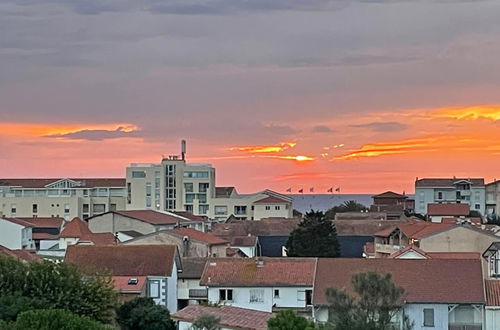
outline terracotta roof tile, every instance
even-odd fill
[[[33,233],[32,236],[33,239],[36,240],[57,240],[59,239],[59,235],[55,235],[47,233]]]
[[[500,280],[485,280],[486,302],[486,306],[500,306]]]
[[[32,223],[27,221],[16,218],[1,218],[1,219],[18,225],[26,227],[35,227]]]
[[[114,289],[122,293],[140,292],[143,290],[145,283],[146,285],[147,277],[145,276],[113,276],[112,279],[113,279],[113,283]],[[136,279],[138,283],[134,284],[129,284],[130,279]]]
[[[393,231],[399,228],[408,238],[416,239],[420,239],[429,235],[455,227],[457,225],[446,223],[420,222],[416,223],[408,223],[397,226],[390,227],[375,233],[374,236],[384,237],[388,237]]]
[[[208,258],[190,257],[192,258],[182,258],[182,272],[178,274],[178,278],[189,279],[200,279],[202,275],[204,268]]]
[[[431,203],[427,205],[427,215],[432,216],[467,216],[470,212],[470,207],[468,204],[448,203],[439,204],[437,203]]]
[[[254,204],[276,204],[289,203],[289,201],[279,198],[275,196],[269,196],[262,199],[255,201]]]
[[[255,236],[235,236],[237,237],[233,237],[231,241],[231,246],[245,246],[249,247],[254,246],[257,244],[257,237]]]
[[[481,261],[477,259],[458,260],[454,259],[366,259],[319,258],[317,266],[313,301],[314,305],[326,305],[326,289],[330,287],[344,288],[352,295],[351,278],[353,274],[369,271],[378,271],[384,273],[391,273],[395,284],[405,289],[404,299],[410,303],[484,303],[485,299],[483,288]],[[467,283],[467,290],[464,290],[464,283]]]
[[[92,233],[88,228],[88,224],[84,221],[78,218],[74,218],[74,219],[67,223],[65,225],[59,236],[63,238],[78,238],[82,241],[86,241],[94,243],[96,245],[112,245],[116,244],[116,240],[115,236],[111,233]]]
[[[280,218],[269,218],[258,221],[237,221],[230,223],[213,223],[211,233],[222,238],[231,239],[236,236],[245,236],[249,235],[258,236],[288,236],[297,227],[301,220],[297,218],[292,219]]]
[[[312,286],[314,279],[314,273],[316,262],[316,258],[261,258],[262,266],[255,259],[216,258],[212,258],[207,262],[199,285],[221,286]]]
[[[240,308],[231,306],[212,307],[197,305],[190,305],[172,315],[173,320],[190,322],[191,323],[202,315],[212,315],[219,319],[219,325],[224,328],[237,329],[260,330],[267,329],[267,321],[274,316],[272,313]]]
[[[396,193],[392,191],[387,191],[385,192],[377,195],[373,195],[372,198],[389,198],[393,199],[394,198],[398,198],[407,199],[408,197],[408,196]]]
[[[484,186],[484,179],[480,178],[471,178],[473,179],[467,178],[425,178],[416,180],[415,185],[417,187],[452,187],[455,182],[462,181],[469,181],[475,186]]]
[[[181,236],[187,236],[191,239],[195,240],[211,245],[219,245],[228,244],[229,242],[214,235],[210,233],[206,233],[201,231],[190,228],[177,228],[172,230],[166,231],[164,232],[175,234]]]
[[[0,255],[2,255],[12,257],[21,260],[26,261],[41,260],[41,258],[33,252],[35,251],[23,250],[12,250],[0,245]]]
[[[34,228],[61,228],[62,225],[64,221],[64,219],[60,217],[30,217],[32,218],[24,217],[19,217],[16,219],[20,219],[30,223],[33,224]]]
[[[74,263],[85,269],[91,270],[106,269],[110,271],[114,276],[150,276],[154,275],[161,276],[171,276],[173,267],[177,253],[177,248],[173,245],[133,245],[101,246],[81,245],[79,246],[69,246],[66,253],[65,261]]]

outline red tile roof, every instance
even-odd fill
[[[198,216],[186,211],[172,211],[172,213],[173,213],[186,218],[193,221],[198,222],[207,222],[208,220],[206,217]]]
[[[418,222],[413,220],[356,220],[350,219],[352,220],[335,220],[334,222],[338,235],[353,236],[372,236],[377,233],[386,230],[390,231],[387,233],[390,234],[395,227],[401,224]]]
[[[382,273],[391,273],[393,282],[406,290],[403,299],[410,303],[484,303],[485,299],[483,288],[481,261],[477,259],[458,260],[454,259],[366,259],[318,258],[313,300],[314,305],[325,305],[327,301],[325,293],[327,288],[334,287],[344,289],[352,295],[351,277],[355,274],[370,271],[378,271]],[[464,282],[467,286],[467,290],[464,290]]]
[[[256,245],[257,243],[257,237],[255,236],[237,236],[232,238],[231,243],[230,245],[234,247],[235,246],[239,246],[244,247],[242,246],[252,247]]]
[[[133,245],[101,246],[81,245],[79,246],[69,246],[66,253],[65,261],[74,263],[85,269],[91,270],[106,269],[110,271],[114,276],[171,276],[174,262],[177,257],[177,248],[173,245]]]
[[[373,255],[375,253],[374,242],[366,242],[363,248],[364,252],[369,255]]]
[[[262,199],[255,201],[254,204],[277,204],[290,203],[289,201],[279,198],[275,196],[269,196]]]
[[[228,244],[229,242],[214,235],[190,228],[177,228],[172,230],[166,231],[166,233],[170,233],[175,234],[179,236],[188,236],[190,239],[195,240],[211,245],[221,245]]]
[[[141,293],[147,280],[147,276],[112,276],[114,289],[122,293]],[[137,279],[137,284],[129,284],[130,279]]]
[[[432,259],[480,259],[480,253],[476,252],[427,252],[426,254]]]
[[[18,225],[26,227],[35,227],[32,223],[27,221],[16,218],[1,218],[1,219]]]
[[[116,244],[116,240],[115,236],[111,233],[92,233],[88,228],[88,224],[84,221],[78,218],[74,218],[74,219],[67,223],[65,225],[59,236],[59,237],[64,238],[78,238],[82,241],[87,241],[92,242],[96,245],[112,245]]]
[[[35,251],[23,250],[12,250],[0,245],[0,255],[2,255],[12,257],[20,260],[27,261],[37,260],[41,260],[41,258],[33,252]]]
[[[32,218],[24,217],[19,217],[16,219],[20,219],[28,222],[34,225],[35,228],[60,228],[63,223],[64,219],[60,217],[30,217]]]
[[[190,222],[190,220],[185,219],[169,214],[152,210],[130,210],[126,211],[112,211],[117,214],[118,214],[152,224],[153,225],[174,225],[179,222],[181,223]]]
[[[280,218],[268,218],[257,221],[236,221],[232,223],[214,223],[212,226],[212,234],[229,240],[236,236],[245,236],[249,235],[258,236],[288,236],[297,227],[301,220],[297,218],[292,219]]]
[[[486,306],[500,306],[500,280],[485,280],[486,302]]]
[[[468,204],[448,203],[439,204],[437,203],[432,203],[427,205],[427,215],[432,216],[467,216],[470,212],[470,207]]]
[[[55,235],[47,233],[33,233],[32,236],[33,239],[36,240],[57,240],[59,239],[59,235]]]
[[[64,179],[65,178],[29,178],[25,179],[0,179],[0,186],[11,186],[27,188],[43,188],[48,185],[57,181]],[[126,180],[121,178],[70,178],[70,180],[81,182],[83,184],[78,188],[108,187],[125,187]]]
[[[470,181],[473,186],[484,186],[484,179],[480,178],[426,178],[416,180],[415,185],[417,187],[452,187],[456,182],[461,181]]]
[[[415,223],[408,223],[397,226],[390,227],[375,233],[374,236],[384,237],[388,237],[392,232],[399,228],[408,238],[416,239],[420,239],[429,235],[455,227],[457,225],[446,223],[420,222]]]
[[[267,329],[267,321],[274,316],[272,313],[241,308],[230,306],[212,307],[197,305],[190,305],[172,315],[173,320],[183,321],[191,323],[202,315],[212,315],[219,319],[219,325],[224,328],[235,329],[260,330]]]
[[[205,267],[202,277],[200,281],[200,285],[216,286],[312,286],[314,279],[314,273],[316,262],[316,258],[261,258],[262,262],[261,266],[255,259],[214,258],[208,261]]]
[[[396,198],[407,199],[408,197],[408,196],[396,193],[392,191],[387,191],[385,192],[377,195],[373,195],[372,198],[388,198],[392,199]]]
[[[183,279],[200,279],[204,269],[206,263],[209,258],[193,257],[188,257],[186,258],[182,258],[182,272],[178,274],[178,278]]]

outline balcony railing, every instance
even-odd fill
[[[189,289],[189,297],[192,298],[207,298],[208,296],[208,290],[206,289]]]
[[[450,323],[448,327],[448,330],[482,330],[482,324],[454,324]]]
[[[396,245],[384,244],[376,243],[375,246],[375,252],[383,253],[387,253],[391,254],[404,248],[404,246]]]

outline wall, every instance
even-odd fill
[[[493,330],[500,329],[500,308],[498,307],[486,307],[485,312],[485,330]]]
[[[90,231],[97,233],[115,233],[119,231],[127,231],[131,230],[136,231],[142,234],[147,234],[151,233],[155,231],[155,226],[145,222],[113,213],[108,213],[100,215],[94,217],[88,221]]]
[[[177,305],[178,295],[177,290],[178,276],[177,265],[175,261],[174,261],[173,265],[172,274],[167,280],[167,300],[166,304],[168,309],[169,309],[170,313],[175,313],[177,310]]]
[[[448,329],[448,304],[407,304],[404,309],[405,313],[414,324],[413,330],[420,330],[443,329]],[[434,327],[423,327],[424,321],[424,314],[423,310],[429,308],[434,309]]]
[[[11,222],[0,218],[0,244],[9,249],[22,249],[22,230],[24,227],[20,225]]]
[[[254,220],[259,220],[265,218],[274,217],[278,217],[291,218],[293,211],[290,203],[284,203],[262,204],[254,204],[254,209],[253,216]],[[277,206],[280,210],[275,210]],[[266,210],[266,207],[269,207],[269,210]]]
[[[206,285],[201,287],[199,283],[200,279],[178,279],[177,285],[178,291],[178,299],[188,300],[189,299],[189,290],[192,289],[207,289]]]
[[[463,227],[457,227],[452,229],[426,237],[420,240],[420,248],[427,252],[477,252],[482,254],[494,241],[498,241],[500,237],[496,237],[491,235],[481,233],[477,231]]]

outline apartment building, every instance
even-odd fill
[[[209,164],[186,163],[184,142],[181,155],[167,156],[158,164],[131,164],[126,170],[126,189],[127,193],[126,204],[126,210],[151,209],[161,211],[186,211],[201,216],[205,216],[211,219],[224,220],[232,216],[238,219],[251,220],[258,220],[269,217],[292,217],[292,199],[287,196],[268,190],[251,194],[238,194],[234,187],[216,187],[216,169]]]
[[[88,178],[82,179],[59,178],[57,179],[0,179],[0,216],[17,217],[64,217],[67,221],[76,217],[85,219],[91,216],[109,211],[125,208],[125,179],[99,178]]]
[[[484,179],[480,178],[430,178],[416,179],[415,184],[415,213],[427,214],[427,205],[435,203],[459,203],[468,204],[471,210],[477,211],[484,215],[485,213],[485,186]]]
[[[500,180],[494,180],[493,182],[486,184],[485,188],[486,194],[486,215],[489,221],[493,221],[498,220],[498,206],[500,206]]]

